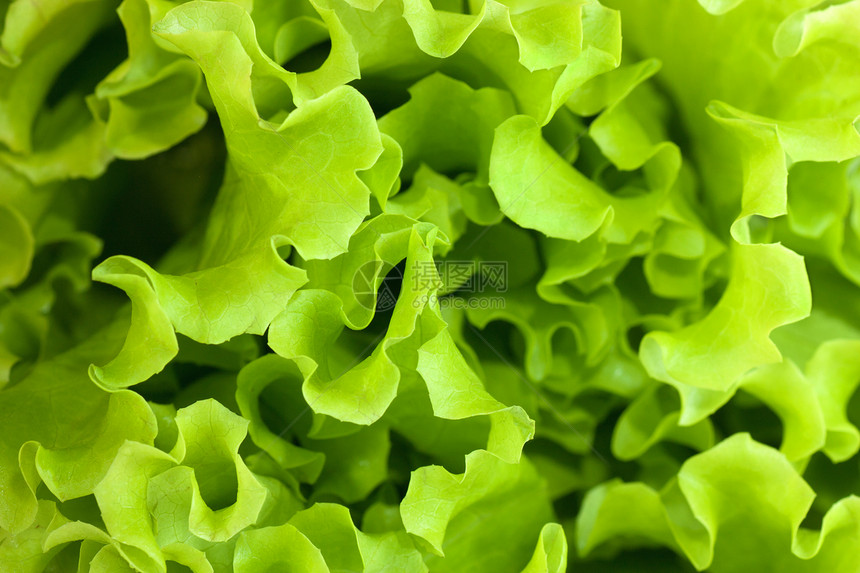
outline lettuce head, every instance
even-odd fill
[[[860,560],[860,0],[0,0],[0,573],[551,573],[575,572],[858,573]]]

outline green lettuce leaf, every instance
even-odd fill
[[[38,573],[431,572],[560,573],[567,571],[849,572],[859,570],[860,332],[860,0],[666,0],[658,5],[626,0],[413,0],[122,0],[0,0],[0,531],[0,570]]]

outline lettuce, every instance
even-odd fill
[[[100,0],[0,1],[0,553],[0,571],[106,573],[406,572],[743,571],[847,573],[860,570],[860,58],[860,1],[784,0],[407,0]]]

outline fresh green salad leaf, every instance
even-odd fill
[[[0,573],[530,573],[667,571],[857,573],[860,563],[860,0],[0,0]]]

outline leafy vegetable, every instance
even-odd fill
[[[296,0],[272,2],[245,0],[11,0],[0,3],[0,570],[19,572],[383,572],[746,571],[848,573],[860,570],[860,75],[860,0],[776,0]]]

